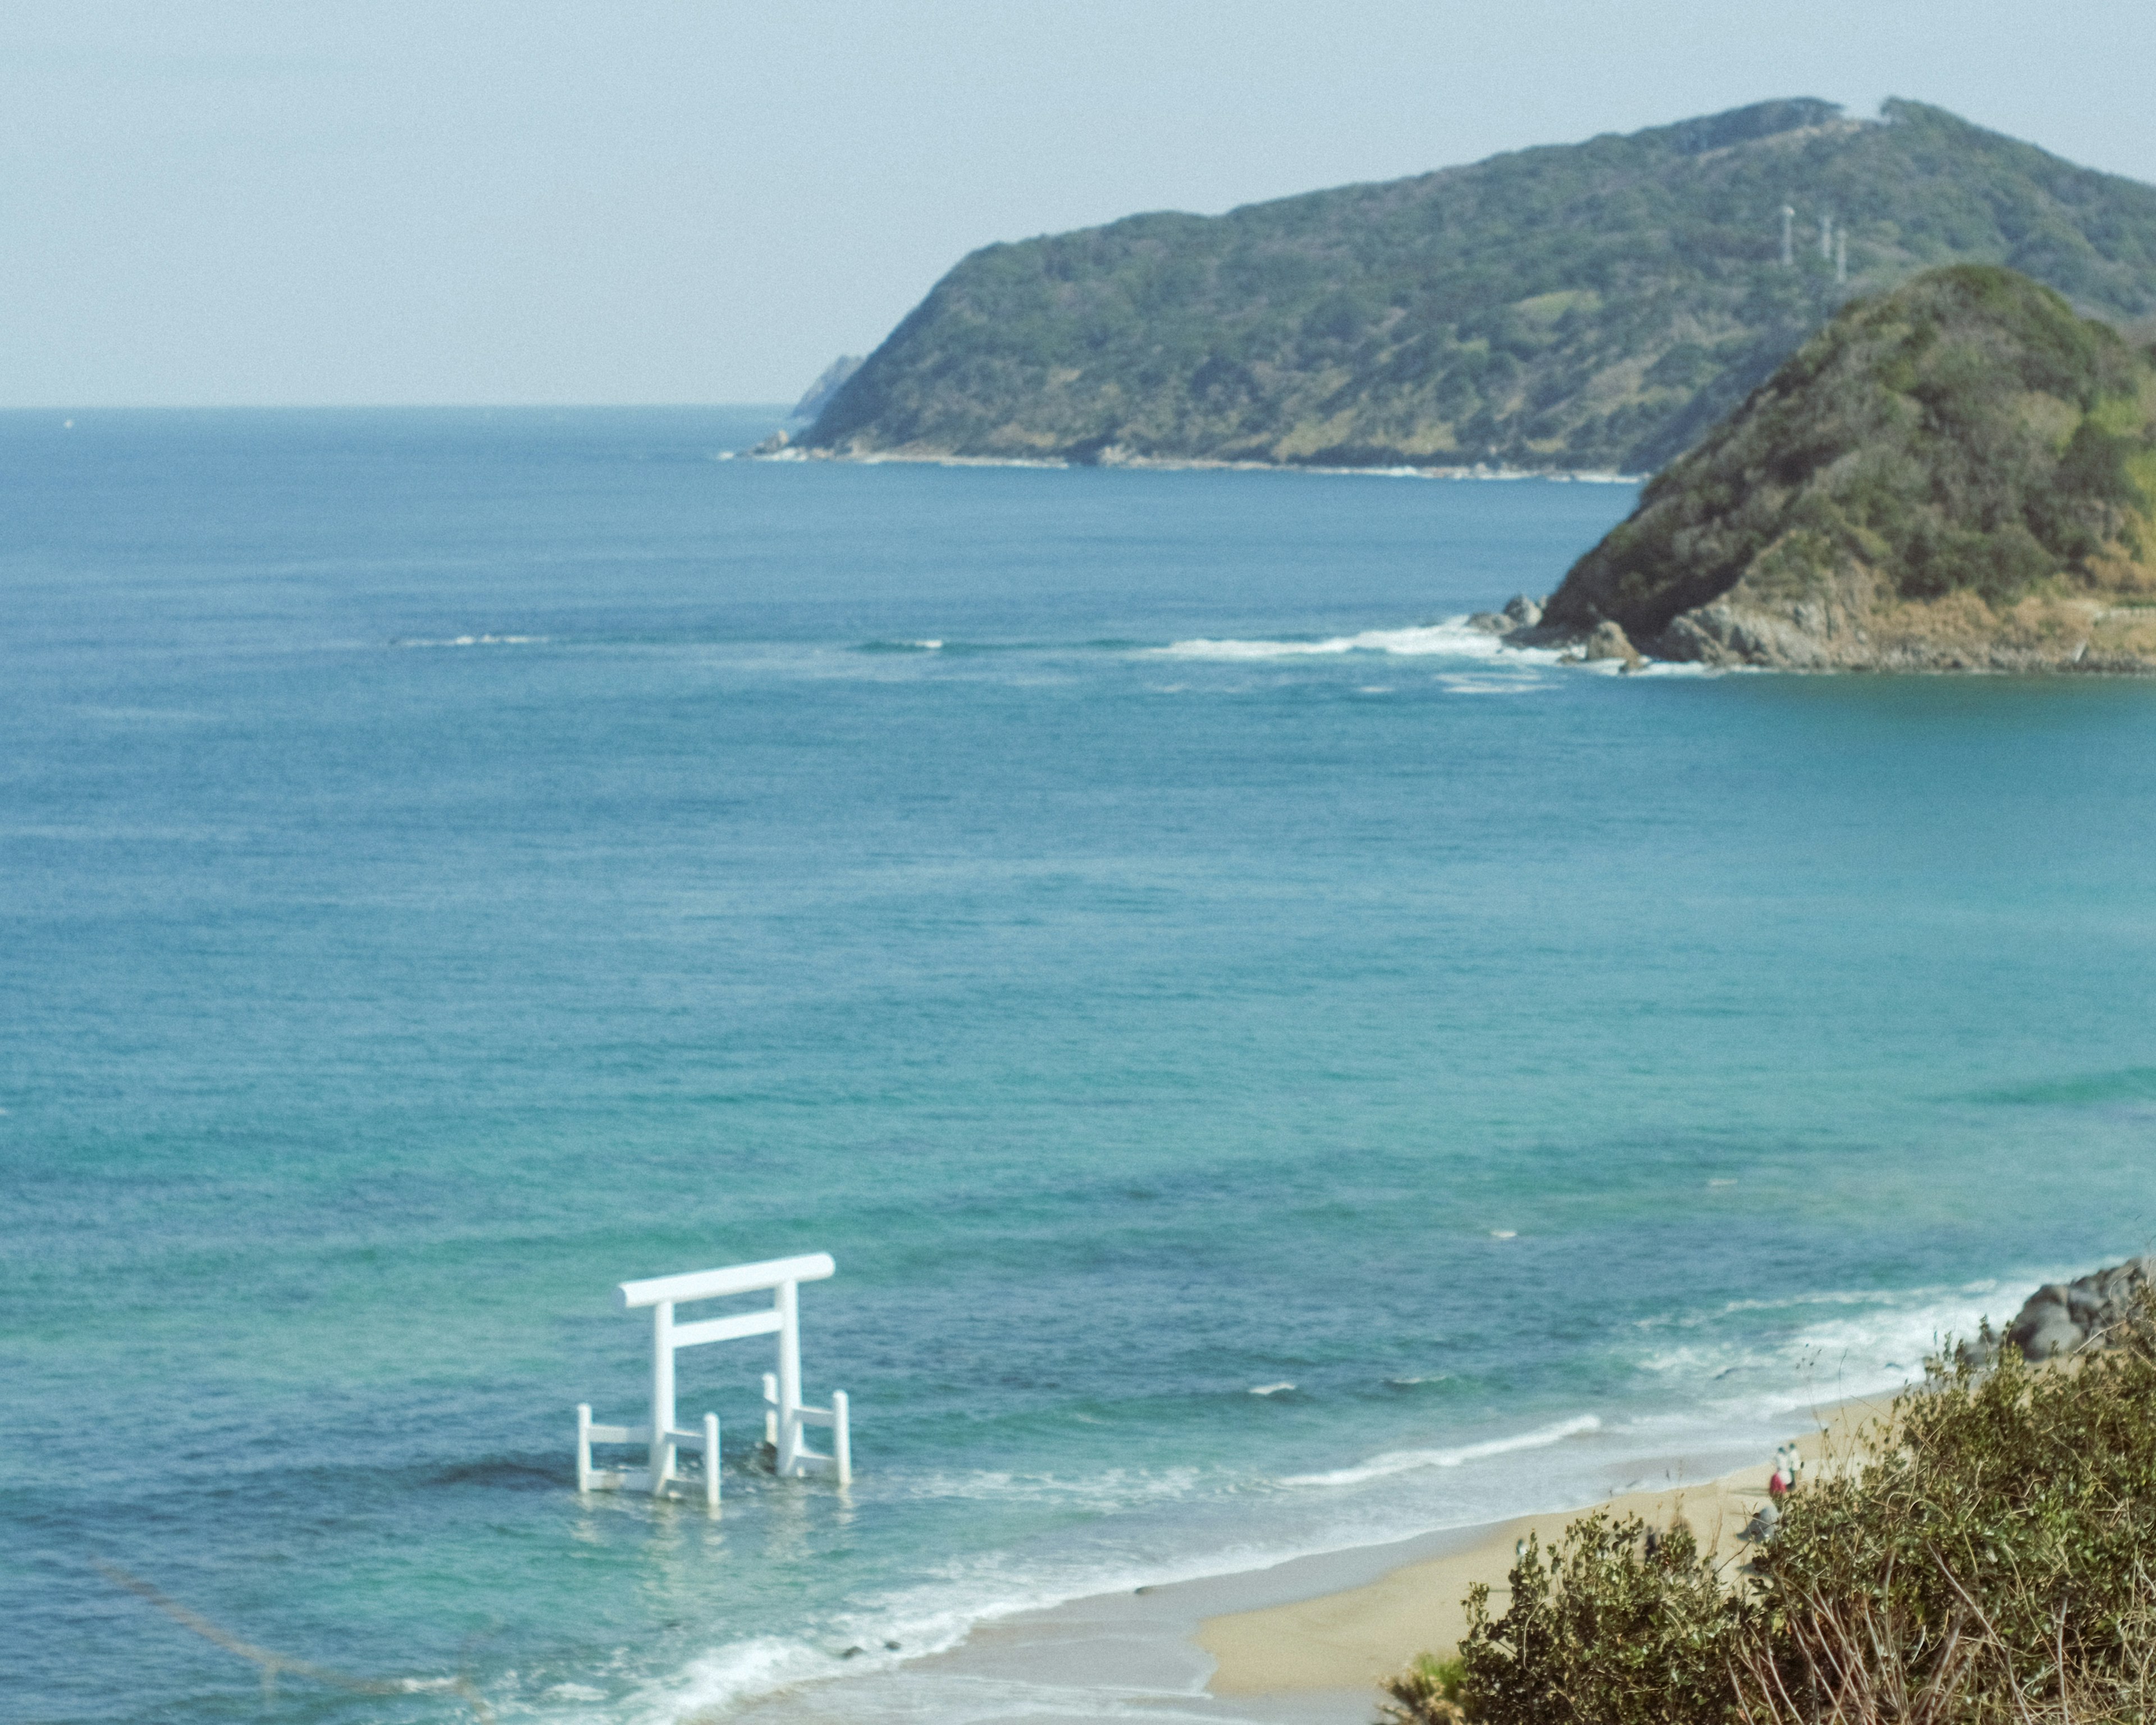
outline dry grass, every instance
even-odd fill
[[[2012,1650],[1968,1590],[1953,1583],[1967,1604],[1917,1666],[1911,1656],[1923,1639],[1892,1609],[1867,1601],[1814,1601],[1789,1624],[1779,1659],[1760,1640],[1743,1647],[1732,1672],[1735,1714],[1743,1725],[2121,1725],[2156,1718],[2156,1610],[2147,1598],[2139,1602],[2124,1659],[2101,1680],[2076,1665],[2064,1644],[2064,1612],[2058,1613],[2051,1666],[2025,1681],[2018,1673]]]

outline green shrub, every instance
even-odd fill
[[[2016,1717],[2018,1707],[2079,1699],[2077,1712],[2106,1712],[2156,1702],[2142,1662],[2156,1583],[2156,1363],[2138,1348],[2096,1357],[2070,1370],[2034,1370],[2010,1350],[1994,1371],[1981,1372],[1965,1359],[1899,1404],[1893,1423],[1861,1473],[1809,1488],[1792,1507],[1752,1601],[1755,1635],[1785,1684],[1813,1682],[1822,1625],[1891,1625],[1901,1665],[1919,1682],[1942,1684],[1951,1671],[1964,1705],[1941,1717]]]
[[[1616,1523],[1598,1513],[1575,1523],[1547,1554],[1531,1538],[1511,1573],[1511,1604],[1501,1619],[1489,1618],[1489,1589],[1478,1585],[1467,1601],[1470,1630],[1461,1646],[1460,1699],[1468,1717],[1522,1725],[1559,1725],[1588,1718],[1611,1725],[1665,1725],[1665,1722],[1720,1717],[1726,1712],[1732,1640],[1746,1609],[1700,1552],[1691,1530],[1681,1523],[1658,1538],[1650,1555],[1645,1524],[1635,1518]]]
[[[1643,1523],[1588,1516],[1547,1552],[1530,1541],[1512,1571],[1510,1604],[1493,1617],[1486,1587],[1471,1594],[1456,1678],[1436,1697],[1481,1725],[1998,1725],[2156,1719],[2156,1368],[2145,1321],[2128,1346],[2061,1368],[2030,1368],[2010,1348],[1994,1366],[1938,1364],[1829,1474],[1788,1499],[1773,1541],[1742,1569],[1716,1563],[1681,1524],[1650,1543]],[[1394,1712],[1404,1722],[1455,1716]]]

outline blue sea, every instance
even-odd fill
[[[610,1722],[1021,1717],[1022,1686],[984,1697],[912,1662],[1014,1609],[1588,1500],[1672,1458],[1758,1460],[1821,1402],[1903,1382],[1939,1339],[2156,1235],[2156,683],[1609,673],[1497,650],[1462,615],[1548,588],[1635,501],[1630,486],[1270,473],[960,468],[732,460],[773,411],[22,413],[0,417],[0,1715],[17,1721],[254,1722]],[[683,1354],[680,1410],[725,1423],[724,1510],[572,1490],[573,1408],[643,1417],[649,1331],[609,1298],[622,1280],[821,1250],[839,1273],[802,1291],[808,1391],[851,1395],[855,1481],[776,1481],[754,1466],[765,1343]],[[122,1584],[124,1574],[228,1638],[394,1692],[280,1677]]]

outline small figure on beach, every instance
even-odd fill
[[[1776,1452],[1774,1468],[1767,1482],[1770,1502],[1778,1505],[1796,1487],[1799,1477],[1801,1461],[1794,1444],[1783,1445]]]
[[[1778,1529],[1781,1512],[1777,1501],[1771,1497],[1768,1502],[1758,1507],[1739,1535],[1740,1540],[1748,1544],[1763,1545],[1770,1541]]]

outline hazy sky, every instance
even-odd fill
[[[1933,101],[2084,163],[2156,182],[2148,68],[2156,62],[2156,6],[1892,0],[1745,6],[1676,0],[1478,0],[1478,3],[637,3],[161,0],[156,5],[13,0],[0,16],[0,208],[9,262],[0,297],[0,404],[790,401],[834,354],[870,348],[970,248],[1166,207],[1205,212],[1322,186],[1414,173],[1516,147],[1656,124],[1776,95],[1819,95],[1867,114],[1888,94]]]

